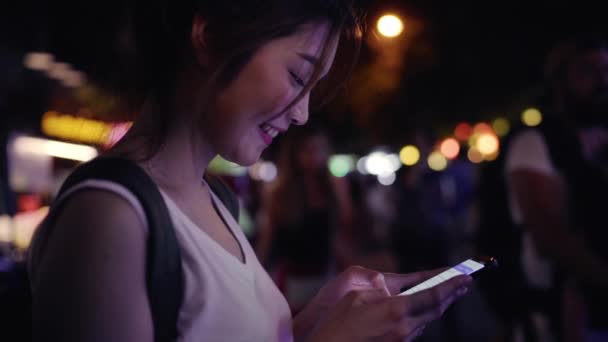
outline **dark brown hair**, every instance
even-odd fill
[[[152,134],[152,154],[161,146],[174,119],[169,111],[175,96],[177,76],[183,71],[188,60],[192,58],[191,30],[195,15],[201,15],[205,21],[205,43],[211,55],[210,75],[205,96],[208,103],[215,94],[234,79],[260,47],[272,40],[293,34],[305,24],[317,22],[327,22],[330,26],[330,34],[327,39],[340,35],[340,44],[330,78],[338,77],[343,81],[354,65],[359,50],[361,33],[358,17],[351,0],[189,0],[181,1],[159,0],[134,0],[130,4],[128,21],[130,40],[135,47],[130,63],[132,67],[115,88],[130,104],[137,111],[145,99],[152,98],[160,107],[154,120],[159,130]],[[309,91],[321,72],[319,67],[308,84],[303,88],[302,95]],[[327,58],[327,43],[321,57]],[[334,91],[341,83],[332,85]],[[341,58],[347,52],[347,61]],[[298,97],[291,104],[297,103]],[[346,49],[347,44],[353,48]]]

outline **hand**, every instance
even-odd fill
[[[467,292],[471,279],[467,276],[459,276],[427,290],[408,296],[395,296],[387,295],[385,289],[375,289],[352,291],[339,302],[326,318],[318,325],[310,341],[411,341],[422,334],[426,324],[440,317],[452,303]]]

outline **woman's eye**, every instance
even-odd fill
[[[297,84],[302,87],[305,86],[305,81],[302,79],[295,73],[291,71],[289,72],[291,76],[296,83]]]

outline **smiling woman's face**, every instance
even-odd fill
[[[233,81],[219,93],[214,102],[211,113],[206,120],[201,133],[218,154],[229,160],[242,165],[250,165],[256,162],[265,148],[270,145],[276,134],[286,131],[291,124],[303,125],[308,119],[310,89],[303,94],[305,84],[318,81],[311,79],[317,67],[321,70],[319,79],[328,73],[335,56],[337,45],[337,38],[329,37],[329,25],[320,23],[306,25],[292,35],[271,41],[260,48]],[[320,57],[326,47],[328,51],[325,58]]]

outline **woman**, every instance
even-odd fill
[[[250,246],[222,204],[202,179],[209,161],[217,154],[242,165],[252,165],[277,134],[307,121],[310,90],[330,69],[342,34],[356,27],[349,2],[340,0],[244,1],[233,0],[207,1],[200,0],[192,3],[183,1],[158,4],[156,13],[152,1],[138,3],[133,20],[139,67],[135,91],[129,93],[143,95],[145,101],[130,133],[110,154],[135,161],[155,181],[169,209],[180,245],[184,275],[184,298],[177,324],[180,341],[288,341],[292,340],[327,341],[367,340],[378,337],[400,340],[416,336],[427,323],[442,313],[468,287],[469,277],[454,279],[429,291],[414,296],[392,297],[402,286],[411,286],[430,274],[386,275],[360,268],[350,269],[325,286],[304,310],[292,320],[288,305],[257,260]],[[153,326],[145,288],[146,224],[139,204],[128,191],[115,184],[98,182],[85,184],[65,198],[54,225],[41,227],[39,234],[51,234],[44,247],[34,244],[31,264],[35,340],[72,341],[153,341]]]

